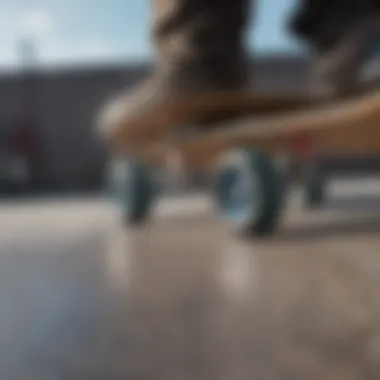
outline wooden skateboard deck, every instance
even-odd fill
[[[161,161],[170,148],[180,152],[187,162],[199,163],[214,157],[223,151],[234,147],[253,146],[269,151],[276,151],[283,149],[286,141],[297,135],[308,134],[313,136],[324,149],[338,153],[380,153],[380,94],[377,90],[369,94],[361,95],[354,98],[328,104],[313,104],[308,100],[294,97],[287,100],[280,97],[267,97],[257,98],[256,109],[264,112],[258,112],[253,111],[253,115],[239,120],[227,122],[211,129],[193,130],[189,131],[181,130],[167,136],[156,143],[138,151],[147,160]]]
[[[229,91],[223,92],[192,95],[185,97],[170,97],[160,100],[153,106],[149,107],[149,112],[145,109],[140,112],[135,112],[132,117],[123,115],[122,107],[126,104],[111,109],[100,116],[101,124],[105,126],[103,133],[114,151],[119,152],[135,150],[152,141],[162,140],[162,136],[173,135],[178,129],[182,130],[184,125],[202,126],[202,130],[216,125],[222,120],[229,120],[246,115],[253,115],[257,116],[307,108],[312,105],[311,99],[303,94],[259,94],[248,91]]]

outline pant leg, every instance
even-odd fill
[[[380,14],[367,16],[355,24],[351,30],[332,47],[325,50],[321,49],[317,54],[312,65],[310,75],[310,91],[313,96],[320,97],[328,97],[346,95],[355,91],[358,82],[360,70],[368,57],[368,51],[371,43],[378,36],[380,42]]]

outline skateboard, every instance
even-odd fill
[[[336,153],[380,153],[380,94],[377,90],[350,98],[323,104],[313,102],[304,97],[268,96],[256,96],[252,98],[252,114],[240,119],[220,124],[211,128],[186,130],[182,129],[164,136],[158,141],[138,149],[132,158],[124,158],[113,165],[112,176],[114,188],[120,196],[124,221],[130,225],[139,224],[147,219],[157,197],[160,172],[170,151],[176,151],[180,156],[187,167],[204,168],[212,173],[212,187],[214,200],[223,217],[235,231],[253,236],[263,236],[272,234],[278,225],[284,205],[287,186],[286,171],[278,158],[287,158],[299,154],[310,162],[308,173],[307,198],[310,205],[320,204],[324,196],[324,184],[323,175],[314,159],[320,152],[325,150]]]

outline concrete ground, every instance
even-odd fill
[[[152,379],[241,379],[278,380],[283,379],[364,380],[380,379],[380,180],[333,182],[329,188],[329,200],[321,210],[304,211],[300,192],[293,192],[279,232],[272,239],[248,242],[234,237],[217,217],[207,195],[163,199],[158,205],[151,221],[145,227],[125,229],[118,222],[117,211],[107,200],[95,199],[47,200],[16,203],[2,202],[0,208],[0,378],[16,380]]]

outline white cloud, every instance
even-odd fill
[[[32,10],[21,15],[19,25],[20,30],[21,34],[24,34],[36,39],[40,38],[49,33],[53,31],[55,26],[54,21],[51,15],[47,12],[43,10]]]

